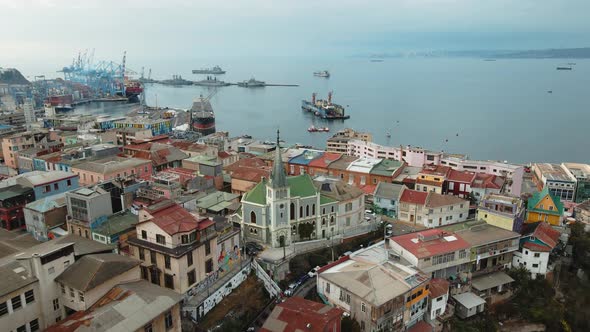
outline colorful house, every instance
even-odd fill
[[[526,222],[529,223],[541,221],[545,221],[552,225],[560,225],[563,213],[563,205],[559,197],[550,194],[547,186],[545,186],[542,191],[534,194],[529,200],[527,206],[527,217]]]

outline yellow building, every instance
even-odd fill
[[[482,220],[491,225],[511,231],[517,231],[525,218],[525,210],[520,198],[502,194],[495,194],[491,193],[484,196],[479,205],[477,212],[477,220]]]
[[[534,194],[529,200],[527,206],[527,217],[526,222],[529,223],[543,221],[547,222],[552,225],[560,225],[561,223],[563,212],[563,206],[559,198],[550,194],[546,185],[543,190]]]

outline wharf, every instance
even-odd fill
[[[123,97],[116,97],[114,98],[107,97],[103,98],[92,98],[74,101],[71,105],[73,106],[85,104],[93,102],[127,102],[129,98]]]

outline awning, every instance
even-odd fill
[[[478,291],[482,291],[490,289],[498,286],[503,285],[510,283],[514,281],[510,276],[503,272],[500,271],[493,273],[480,277],[472,279],[472,287]]]
[[[463,306],[468,309],[474,308],[482,304],[483,304],[487,303],[483,299],[473,293],[469,292],[460,294],[452,296],[454,299]]]

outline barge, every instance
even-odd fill
[[[301,105],[302,110],[310,112],[319,117],[330,120],[343,119],[348,119],[351,117],[345,114],[345,108],[341,105],[332,103],[332,92],[329,92],[327,100],[317,99],[316,101],[316,93],[313,93],[311,101],[303,100]]]

